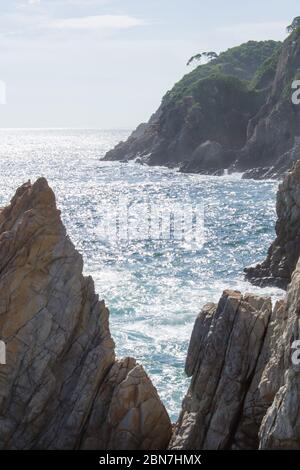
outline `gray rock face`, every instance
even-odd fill
[[[284,327],[278,336],[278,345],[274,349],[270,360],[266,367],[264,377],[264,386],[270,390],[278,389],[271,406],[264,417],[262,423],[260,430],[260,449],[300,449],[300,406],[299,402],[300,386],[300,377],[299,352],[292,348],[294,341],[300,340],[299,315],[300,271],[300,262],[298,262],[296,269],[293,274],[292,278],[283,307],[285,318]]]
[[[276,238],[270,247],[268,253],[266,260],[254,267],[250,267],[245,269],[247,279],[254,284],[262,286],[271,285],[286,289],[291,279],[291,276],[295,268],[300,255],[300,161],[298,161],[291,172],[287,173],[286,177],[279,187],[277,195],[277,207]]]
[[[135,448],[161,449],[167,445],[171,432],[171,425],[165,409],[144,370],[131,359],[116,362],[113,341],[110,334],[108,320],[109,311],[95,293],[92,278],[82,277],[83,260],[67,236],[55,203],[55,198],[45,179],[39,179],[34,185],[28,183],[19,188],[10,205],[0,211],[0,337],[7,345],[7,365],[0,365],[0,449],[69,449],[92,448],[100,449]]]
[[[169,167],[180,167],[181,172],[209,174],[223,174],[224,170],[234,166],[240,151],[246,144],[249,121],[256,116],[265,101],[276,71],[276,67],[269,67],[257,82],[257,90],[252,85],[252,81],[267,59],[276,54],[276,61],[281,44],[272,41],[250,42],[226,51],[209,63],[202,65],[185,76],[165,95],[159,108],[147,124],[140,125],[125,142],[121,142],[106,154],[104,159],[126,161],[136,159],[140,162],[151,165],[163,165]]]
[[[300,354],[293,342],[300,341],[299,315],[300,289],[300,242],[299,238],[300,218],[300,161],[280,185],[277,201],[278,222],[276,227],[277,237],[270,249],[267,260],[261,265],[246,271],[260,284],[274,283],[285,287],[290,282],[285,298],[272,308],[270,299],[249,294],[242,295],[238,292],[225,291],[218,305],[212,304],[205,306],[196,321],[190,342],[186,364],[186,374],[191,377],[191,384],[182,406],[182,410],[169,447],[177,449],[300,449]]]
[[[262,362],[268,358],[269,352],[266,348],[265,339],[272,314],[271,299],[248,295],[242,296],[239,292],[225,291],[218,305],[210,304],[203,309],[196,321],[190,343],[186,364],[186,373],[193,378],[189,390],[183,402],[182,411],[170,444],[171,449],[207,449],[258,448],[258,434],[260,423],[271,401],[260,395],[257,389],[263,370]]]
[[[218,305],[210,304],[204,307],[196,321],[190,343],[186,365],[186,373],[192,377],[190,388],[183,402],[181,414],[170,443],[171,449],[279,449],[300,449],[300,408],[299,403],[300,381],[300,365],[293,364],[292,359],[293,350],[292,345],[295,338],[300,338],[299,322],[300,262],[293,276],[286,299],[278,302],[273,309],[269,298],[259,297],[249,294],[242,296],[239,292],[225,291]]]
[[[184,163],[180,167],[180,171],[184,173],[198,173],[205,174],[203,173],[219,175],[224,173],[224,168],[228,168],[235,159],[236,155],[235,151],[231,150],[227,150],[222,147],[223,146],[216,142],[207,141],[199,145],[192,154],[191,159]]]
[[[246,171],[245,177],[256,177],[252,173],[248,173],[247,170],[255,168],[257,171],[258,179],[282,176],[290,168],[296,159],[300,159],[299,148],[300,126],[300,106],[292,103],[292,82],[297,79],[300,67],[300,38],[299,31],[295,31],[284,43],[278,60],[276,73],[270,93],[266,102],[257,114],[249,121],[246,145],[240,153],[236,166],[237,171]]]

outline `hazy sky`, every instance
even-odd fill
[[[7,105],[0,105],[0,127],[67,127],[130,128],[147,119],[158,106],[162,96],[188,69],[185,64],[188,58],[199,51],[210,50],[220,51],[250,39],[284,39],[286,25],[290,23],[293,17],[300,15],[299,0],[253,0],[247,3],[236,0],[62,0],[0,0],[0,79],[7,83]]]

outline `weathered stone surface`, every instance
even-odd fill
[[[300,238],[300,161],[280,185],[277,200],[278,221],[276,226],[277,238],[270,248],[267,260],[261,265],[247,270],[248,275],[256,277],[255,282],[262,285],[270,283],[284,287],[290,282],[286,296],[272,308],[270,299],[235,292],[225,291],[218,305],[210,304],[203,309],[196,321],[190,343],[186,364],[186,372],[192,378],[189,390],[184,400],[180,417],[170,444],[170,448],[190,449],[300,449],[300,365],[292,360],[293,354],[298,360],[300,355],[292,347],[293,343],[300,340]]]
[[[292,165],[295,160],[299,159],[300,117],[300,106],[292,103],[292,96],[293,90],[291,86],[292,82],[297,79],[300,63],[300,38],[298,29],[284,41],[277,63],[275,76],[267,100],[256,115],[249,120],[246,144],[240,153],[235,166],[236,171],[245,171],[256,168],[258,179],[282,176]],[[254,172],[245,175],[251,177],[256,177]]]
[[[230,167],[234,172],[241,151],[246,144],[248,125],[251,119],[256,116],[268,96],[276,70],[276,64],[281,44],[271,41],[256,42],[251,41],[236,48],[230,49],[207,64],[201,65],[185,76],[165,95],[157,111],[146,124],[141,124],[129,137],[125,142],[121,142],[114,148],[107,152],[104,159],[125,161],[132,160],[151,165],[163,165],[171,168],[179,166],[182,172],[221,175]],[[261,80],[255,80],[257,89],[253,89],[253,81],[263,66],[266,59],[270,59],[275,53],[274,66],[268,66],[264,73],[259,73]],[[246,168],[253,168],[251,164]]]
[[[180,417],[170,444],[170,448],[189,449],[205,449],[254,448],[258,446],[257,437],[260,424],[267,407],[271,402],[259,408],[258,402],[260,397],[255,397],[256,388],[255,384],[259,382],[263,367],[259,364],[261,356],[267,354],[264,350],[264,342],[271,316],[272,310],[270,299],[247,294],[243,296],[238,292],[225,291],[217,306],[212,304],[205,307],[197,319],[191,339],[186,366],[186,371],[192,378],[190,388],[184,400]],[[251,428],[248,433],[248,418],[252,415],[256,416],[251,421]]]
[[[33,185],[28,183],[19,188],[10,205],[0,211],[0,338],[5,341],[7,349],[7,364],[0,367],[0,449],[35,449],[122,448],[164,448],[170,437],[171,425],[167,414],[144,370],[130,358],[116,363],[113,341],[110,334],[108,320],[108,310],[95,293],[92,278],[82,277],[83,260],[67,236],[55,203],[55,198],[45,179],[41,178]]]
[[[293,275],[284,304],[286,318],[283,331],[278,339],[279,343],[278,347],[274,349],[274,353],[271,361],[267,364],[264,376],[266,388],[273,388],[274,379],[277,380],[276,388],[280,385],[274,399],[272,405],[268,410],[263,420],[260,431],[260,449],[300,449],[300,404],[299,400],[300,392],[300,366],[292,362],[292,356],[295,351],[292,347],[293,342],[300,339],[299,305],[300,297],[300,263],[298,262],[297,267]]]
[[[271,285],[286,289],[297,263],[300,253],[300,161],[298,161],[287,175],[279,187],[277,195],[277,207],[276,238],[270,247],[268,253],[266,260],[262,263],[254,267],[245,268],[246,278],[254,284],[262,286]]]
[[[128,358],[114,364],[101,388],[95,403],[82,444],[82,449],[115,449],[126,450],[135,449],[152,450],[166,448],[170,439],[170,421],[163,406],[157,406],[160,401],[156,391],[152,385],[142,366],[138,365],[134,359]]]

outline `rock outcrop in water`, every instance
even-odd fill
[[[141,125],[126,141],[119,144],[106,154],[106,159],[126,161],[137,158],[140,162],[155,165],[176,166],[183,172],[222,175],[225,169],[231,172],[244,172],[244,178],[278,178],[285,174],[300,157],[300,105],[292,104],[292,82],[300,79],[300,27],[281,44],[272,41],[258,42],[251,41],[238,47],[228,50],[209,63],[199,66],[177,83],[171,91],[166,94],[159,109],[146,124]]]
[[[0,211],[0,337],[7,345],[7,365],[0,365],[0,449],[158,449],[165,448],[170,438],[171,428],[169,417],[145,371],[132,359],[116,360],[108,323],[108,310],[95,293],[92,278],[82,276],[82,258],[67,236],[55,203],[55,198],[45,179],[40,179],[34,184],[27,183],[18,189],[10,205]]]
[[[254,284],[261,286],[271,285],[286,289],[291,280],[292,274],[295,268],[300,255],[300,160],[295,165],[292,171],[287,174],[283,182],[279,185],[276,208],[277,212],[276,233],[276,238],[270,247],[268,253],[266,260],[254,267],[250,267],[245,269],[247,279]]]
[[[271,339],[270,333],[266,342],[266,335],[272,312],[271,299],[247,295],[243,296],[238,292],[225,291],[218,305],[210,304],[203,309],[196,321],[190,343],[186,364],[186,373],[193,378],[188,393],[184,400],[181,414],[171,444],[171,448],[198,449],[258,448],[258,430],[263,417],[271,403],[271,396],[267,399],[259,393],[258,387],[263,371],[264,362],[268,360],[269,352],[267,344]]]
[[[108,310],[95,293],[92,279],[82,276],[82,259],[67,236],[56,207],[55,198],[45,179],[39,179],[34,185],[28,183],[19,188],[10,205],[0,211],[0,337],[7,345],[7,365],[0,365],[0,449],[165,449],[168,445],[172,449],[300,449],[300,367],[293,343],[300,339],[299,315],[300,291],[300,260],[292,275],[286,298],[272,306],[270,298],[226,290],[218,303],[205,306],[196,320],[186,361],[186,374],[191,377],[191,384],[182,406],[181,414],[172,434],[168,415],[144,369],[131,358],[116,360],[108,323]],[[285,207],[286,219],[293,227],[298,213],[293,207],[298,204],[300,162],[281,185],[279,199]],[[292,238],[299,232],[289,232]]]
[[[248,123],[258,112],[265,101],[275,73],[278,56],[281,45],[274,41],[250,42],[228,50],[209,63],[200,66],[185,76],[165,95],[159,108],[147,124],[140,125],[125,142],[120,143],[106,154],[105,159],[126,161],[136,159],[141,163],[152,165],[179,166],[182,172],[191,172],[209,174],[221,174],[235,163],[239,151],[246,144]]]
[[[300,106],[292,103],[292,84],[294,80],[299,80],[300,60],[300,29],[298,28],[285,41],[277,63],[276,72],[266,103],[262,107],[257,115],[249,121],[246,145],[240,154],[236,166],[237,171],[246,171],[245,177],[252,177],[250,169],[256,168],[257,178],[275,178],[283,174],[292,167],[294,162],[300,158]]]
[[[300,161],[280,186],[278,194],[277,207],[278,212],[277,237],[271,248],[263,272],[261,266],[257,267],[256,275],[263,274],[262,283],[272,280],[278,285],[279,279],[286,284],[290,281],[286,296],[273,307],[269,298],[225,290],[218,304],[207,304],[196,320],[190,343],[186,363],[186,374],[192,378],[190,387],[182,405],[182,410],[169,447],[175,449],[300,449],[300,408],[299,404],[300,390],[300,360],[294,342],[300,340],[299,316],[300,294],[299,224],[300,218]]]

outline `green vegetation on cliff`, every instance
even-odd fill
[[[198,88],[201,84],[201,80],[210,78],[230,76],[240,80],[249,83],[249,87],[257,82],[259,84],[265,81],[266,77],[272,79],[272,73],[275,73],[276,63],[281,47],[281,42],[271,41],[251,41],[223,52],[215,59],[206,64],[201,65],[185,76],[164,96],[162,104],[178,103],[188,96],[196,97]]]

